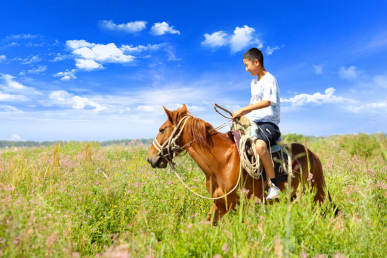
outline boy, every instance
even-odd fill
[[[256,148],[264,167],[269,185],[267,200],[278,198],[280,190],[276,185],[278,184],[274,171],[271,155],[268,151],[269,145],[274,145],[281,135],[278,126],[280,119],[280,105],[279,90],[277,82],[274,76],[265,70],[264,65],[262,52],[256,48],[252,48],[244,54],[243,59],[246,69],[252,76],[256,76],[251,83],[251,92],[252,96],[249,105],[238,110],[233,113],[233,120],[243,115],[246,115],[252,123],[252,134],[257,139],[255,143]]]

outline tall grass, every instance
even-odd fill
[[[148,146],[118,146],[101,147],[96,143],[70,143],[46,147],[0,150],[0,257],[41,256],[153,256],[180,257],[184,256],[225,257],[255,257],[278,256],[291,257],[325,255],[336,257],[385,257],[387,201],[386,163],[385,154],[387,149],[385,135],[360,136],[337,136],[326,138],[301,138],[302,142],[318,154],[322,161],[329,192],[342,214],[336,217],[326,209],[328,202],[317,208],[313,203],[313,194],[305,193],[293,202],[289,203],[284,192],[279,203],[265,207],[253,200],[243,200],[238,209],[226,215],[215,228],[205,221],[212,201],[197,198],[184,188],[169,170],[153,170],[146,162]],[[179,172],[195,191],[206,195],[204,175],[187,154],[177,159],[177,167]],[[377,138],[376,145],[369,150],[363,145],[371,142],[363,137]],[[358,152],[358,147],[368,150]]]

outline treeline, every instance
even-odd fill
[[[8,141],[0,140],[0,148],[24,147],[38,147],[45,146],[56,145],[59,143],[63,144],[71,142],[69,141],[44,141],[40,142],[36,141]],[[99,141],[92,141],[99,143],[101,147],[102,146],[115,145],[143,145],[152,144],[153,139],[125,139],[121,140],[115,140],[103,141],[97,142]],[[73,142],[75,141],[70,141]]]

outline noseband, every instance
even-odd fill
[[[185,115],[178,123],[172,132],[169,138],[161,145],[156,138],[154,139],[153,144],[155,148],[159,153],[160,157],[162,157],[166,158],[168,162],[172,163],[173,158],[176,156],[177,151],[179,151],[184,150],[187,144],[183,146],[179,146],[176,142],[179,138],[182,133],[188,119],[192,117],[192,115]],[[180,127],[181,123],[183,125]]]

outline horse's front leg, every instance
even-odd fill
[[[208,221],[212,221],[212,222],[215,226],[217,223],[229,210],[234,209],[237,203],[237,198],[236,191],[232,192],[234,193],[231,193],[225,197],[215,200],[212,206],[209,214],[207,218]],[[217,188],[213,193],[213,197],[215,198],[224,196],[227,193],[220,188]]]

